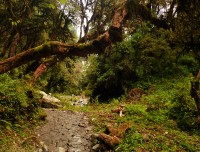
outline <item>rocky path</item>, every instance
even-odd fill
[[[88,118],[82,113],[69,111],[63,111],[52,109],[45,109],[45,110],[47,114],[47,123],[41,127],[36,130],[36,134],[37,134],[39,139],[44,143],[43,149],[38,150],[40,151],[57,152],[91,152],[92,150],[92,129],[88,122]]]

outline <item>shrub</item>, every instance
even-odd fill
[[[197,122],[196,123],[197,109],[195,103],[195,101],[191,98],[190,94],[189,89],[185,88],[182,88],[182,89],[178,91],[174,98],[172,102],[172,105],[169,111],[169,116],[174,119],[176,119],[178,127],[185,130],[192,129],[196,128]]]
[[[195,74],[195,76],[199,67],[198,61],[191,55],[189,54],[185,55],[183,55],[179,57],[178,62],[179,65],[183,67],[182,68],[186,69],[190,72]]]
[[[7,74],[2,74],[4,75],[0,75],[0,115],[1,125],[4,122],[15,123],[19,123],[23,121],[24,120],[33,121],[38,118],[39,115],[37,115],[40,111],[39,107],[40,103],[38,98],[34,95],[34,91],[24,82],[26,81],[15,80],[11,79]]]

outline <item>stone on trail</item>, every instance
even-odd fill
[[[42,100],[42,107],[45,108],[57,108],[61,107],[61,101],[58,99],[54,97],[50,94],[48,94],[43,91],[39,91],[40,94],[43,95]]]

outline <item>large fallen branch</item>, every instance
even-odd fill
[[[1,62],[0,63],[0,74],[4,73],[15,68],[34,60],[38,60],[42,58],[48,57],[52,55],[65,56],[65,57],[70,56],[68,57],[75,56],[86,56],[87,54],[94,53],[99,53],[104,51],[106,47],[110,45],[112,43],[122,40],[121,26],[124,19],[127,14],[127,7],[123,7],[117,10],[116,9],[115,15],[114,15],[112,24],[108,31],[101,35],[95,39],[86,43],[66,44],[60,42],[54,41],[50,41],[43,44],[37,47],[24,51],[23,52],[16,55]]]
[[[107,32],[96,39],[87,43],[79,44],[71,44],[73,45],[63,43],[56,41],[50,41],[43,44],[37,47],[24,51],[23,52],[16,55],[1,62],[0,63],[0,74],[4,73],[15,68],[34,60],[38,60],[42,58],[48,57],[52,55],[73,56],[84,56],[90,53],[99,53],[105,49],[105,47],[109,45],[109,36],[108,32]]]

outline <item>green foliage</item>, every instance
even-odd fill
[[[80,58],[81,59],[74,59],[66,58],[65,60],[57,64],[48,70],[41,78],[39,83],[40,85],[40,89],[47,89],[44,91],[51,92],[55,92],[69,94],[69,95],[74,94],[80,94],[82,91],[82,87],[81,85],[84,80],[85,74],[85,67],[82,62],[84,62],[84,59]]]
[[[148,88],[145,92],[140,101],[133,101],[132,103],[126,102],[126,100],[118,98],[113,99],[111,103],[91,103],[83,108],[78,110],[86,111],[89,115],[91,119],[91,123],[95,126],[93,130],[99,133],[104,132],[107,124],[118,124],[127,123],[131,125],[131,129],[126,132],[123,138],[118,146],[114,147],[114,151],[119,151],[117,152],[125,151],[129,152],[130,151],[199,151],[200,147],[199,142],[200,138],[199,133],[200,135],[199,129],[193,123],[196,118],[195,112],[196,108],[194,102],[191,98],[189,93],[190,89],[190,78],[177,76],[173,78],[159,78],[155,77],[148,81],[136,84],[141,86],[141,88],[143,83]],[[111,112],[111,111],[120,107],[122,105],[126,106],[122,117],[115,113]],[[191,123],[191,127],[190,125],[189,128],[187,123]]]
[[[174,32],[176,35],[174,42],[181,48],[182,52],[192,52],[195,56],[195,58],[199,61],[200,59],[199,52],[200,38],[199,40],[200,35],[200,31],[199,30],[200,26],[199,22],[200,10],[199,12],[200,2],[198,1],[189,1],[186,3],[179,1],[179,12],[175,21],[175,30]]]
[[[40,117],[38,114],[40,112],[39,105],[40,105],[39,98],[35,97],[34,98],[33,91],[23,80],[14,80],[10,78],[7,74],[2,74],[4,75],[0,75],[0,114],[1,124],[6,124],[4,125],[9,126],[4,122],[12,123],[10,124],[17,123],[22,123],[24,119],[25,120],[33,122]]]
[[[91,90],[90,92],[92,96],[99,96],[99,100],[105,100],[114,97],[118,97],[126,92],[126,91],[135,86],[135,82],[147,79],[162,77],[169,77],[181,74],[187,74],[196,70],[197,70],[197,63],[193,57],[188,55],[184,56],[177,61],[178,54],[177,50],[172,47],[173,40],[174,34],[169,30],[157,29],[152,25],[148,23],[143,23],[136,31],[133,35],[126,38],[126,40],[111,47],[106,50],[105,54],[90,58],[90,65],[87,71],[87,81],[88,83],[87,90]],[[187,59],[188,63],[188,66],[183,65],[183,58]]]
[[[183,70],[187,70],[186,73],[187,73],[189,72],[194,74],[195,76],[197,73],[197,71],[199,67],[198,59],[197,61],[194,57],[195,56],[193,56],[190,54],[185,54],[187,55],[183,55],[179,57],[178,62],[178,63],[181,69],[182,68]]]
[[[66,7],[64,9],[61,5],[57,0],[40,0],[28,1],[24,2],[19,0],[0,1],[0,18],[3,18],[0,22],[1,27],[0,32],[1,30],[2,35],[0,39],[0,49],[3,50],[1,56],[4,57],[8,57],[11,55],[9,51],[12,50],[13,55],[30,48],[35,47],[46,41],[51,40],[56,40],[64,42],[73,42],[76,37],[75,30],[72,26],[72,20],[74,12],[69,13]]]
[[[199,65],[193,54],[188,54],[180,55],[179,49],[174,46],[174,38],[175,36],[173,32],[169,30],[158,29],[149,23],[142,23],[140,27],[136,31],[134,34],[128,37],[122,42],[115,45],[111,47],[106,50],[105,54],[89,58],[89,66],[87,72],[87,92],[94,97],[97,96],[101,100],[106,100],[109,98],[114,98],[118,97],[123,94],[125,94],[132,88],[140,86],[144,89],[147,89],[151,86],[146,82],[154,81],[154,79],[172,77],[180,75],[187,75],[190,73],[196,74]]]
[[[151,116],[151,117],[146,118],[153,121],[157,123],[161,123],[165,121],[167,116],[168,116],[172,119],[176,120],[178,127],[179,127],[186,130],[193,129],[197,128],[197,124],[196,120],[197,114],[197,109],[195,103],[195,101],[191,98],[190,91],[190,80],[191,79],[187,78],[178,77],[174,79],[163,79],[158,81],[152,82],[152,81],[148,83],[149,87],[148,86],[149,91],[147,93],[141,100],[141,102],[143,102],[147,104],[147,110]],[[157,115],[157,112],[162,113],[162,115]],[[153,83],[154,85],[151,84]]]
[[[138,105],[130,105],[126,107],[126,114],[130,115],[134,115],[147,116],[148,113],[146,111],[147,107],[144,105],[136,104]]]
[[[0,130],[1,141],[0,139],[0,148],[2,152],[26,152],[26,151],[30,152],[34,152],[35,150],[35,149],[34,145],[30,144],[30,142],[27,142],[25,141],[34,135],[33,123],[32,126],[28,126],[27,124],[24,124],[20,125],[12,127],[12,129],[4,129]]]
[[[171,107],[169,111],[169,115],[174,119],[176,119],[178,127],[185,130],[191,129],[195,129],[198,125],[197,124],[196,116],[197,118],[197,108],[195,104],[195,101],[191,98],[190,93],[189,87],[187,88],[183,88],[178,91],[175,95],[174,99],[173,99]]]
[[[62,4],[65,4],[66,2],[66,0],[60,0],[58,1]]]
[[[199,133],[198,126],[196,123],[197,113],[197,109],[194,101],[190,96],[190,79],[187,77],[177,77],[179,78],[163,79],[157,79],[153,81],[149,82],[149,89],[140,101],[136,102],[133,104],[126,104],[125,115],[126,116],[118,118],[117,122],[121,123],[124,122],[128,122],[132,124],[132,129],[127,132],[120,145],[116,147],[116,151],[181,151],[199,151],[200,146],[197,144],[199,140]],[[187,130],[187,132],[183,131]]]
[[[140,133],[139,133],[133,128],[131,128],[131,129],[126,136],[123,141],[118,148],[120,150],[115,150],[119,152],[121,151],[126,152],[135,151],[135,147],[143,143],[143,139]]]

